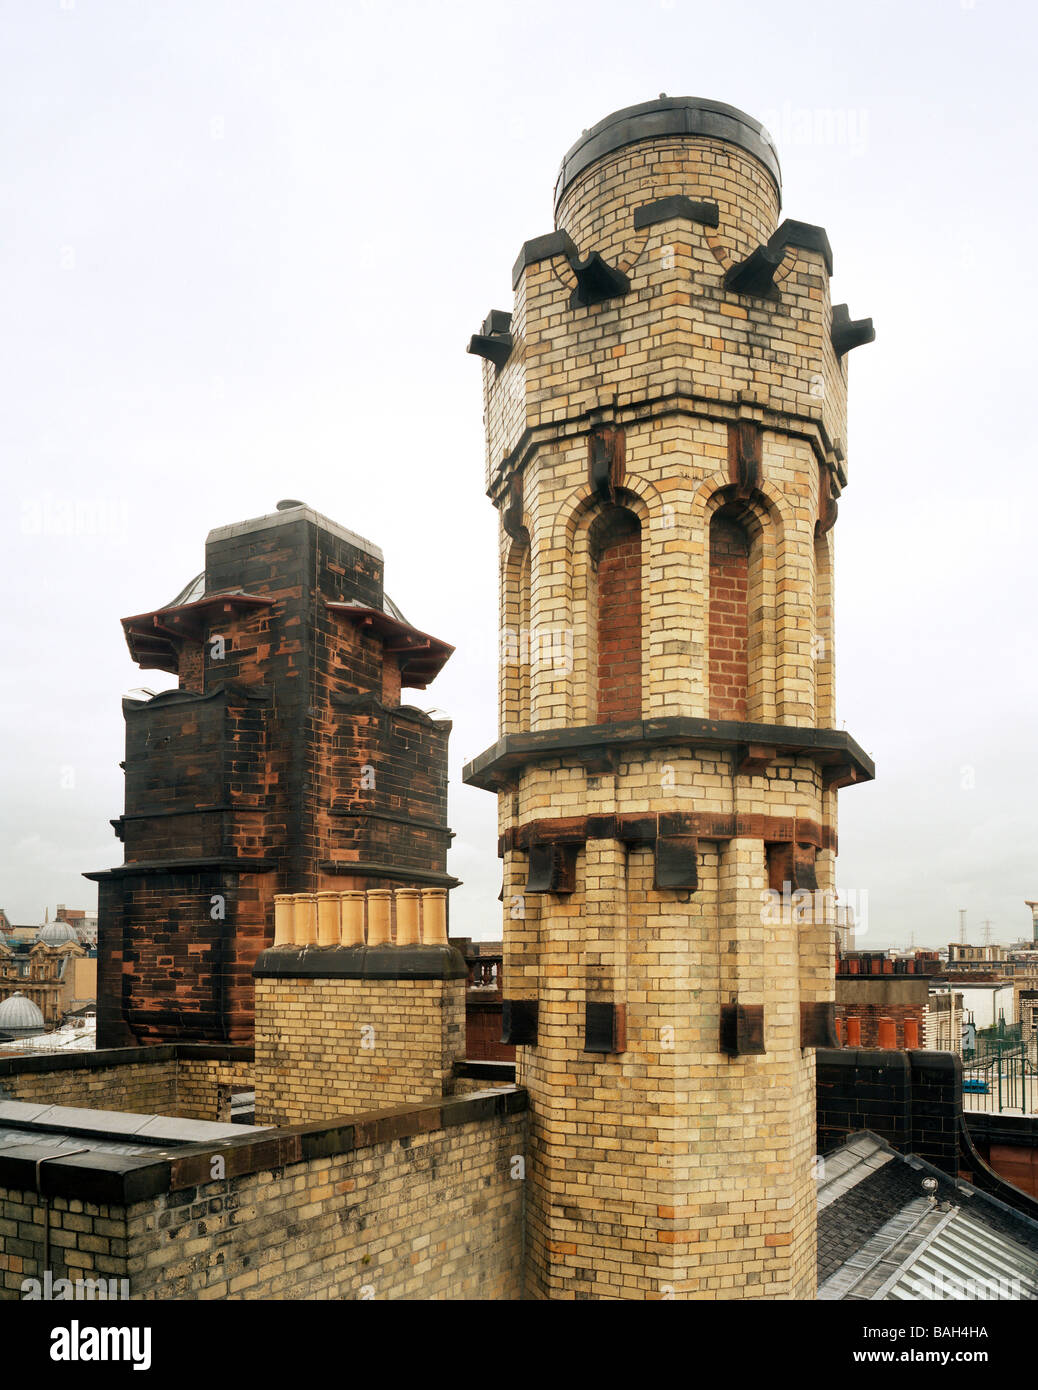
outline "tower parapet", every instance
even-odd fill
[[[531,1293],[546,1297],[810,1297],[814,1291],[813,1050],[833,1042],[834,884],[837,788],[873,776],[871,759],[835,724],[831,539],[846,470],[847,351],[873,332],[829,300],[832,252],[822,227],[780,218],[780,171],[772,140],[752,118],[720,103],[666,98],[616,113],[586,132],[565,157],[556,190],[556,230],[525,243],[513,269],[514,310],[491,312],[469,348],[483,357],[489,495],[499,509],[502,649],[499,741],[464,770],[467,782],[497,791],[504,876],[505,1024],[534,1107],[528,1209]],[[790,902],[798,892],[830,906],[805,914]]]

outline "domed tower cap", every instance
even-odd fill
[[[691,135],[718,139],[735,145],[757,158],[770,174],[781,198],[781,174],[777,151],[773,140],[763,125],[742,111],[724,103],[695,97],[663,97],[656,100],[624,108],[611,114],[586,131],[564,156],[555,188],[556,211],[567,188],[593,162],[625,146],[639,141],[669,136]]]

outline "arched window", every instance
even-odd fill
[[[508,733],[529,730],[531,718],[530,698],[531,676],[530,597],[531,557],[529,536],[523,527],[509,550],[504,564],[502,590],[501,695],[501,731]]]
[[[595,520],[589,534],[594,612],[592,632],[596,681],[596,722],[607,723],[642,717],[641,523],[636,515],[623,507],[606,508]]]
[[[528,538],[518,558],[518,634],[519,658],[516,709],[517,726],[520,731],[529,730],[531,723],[531,665],[532,661],[530,627],[531,556]]]
[[[725,505],[713,515],[710,528],[709,574],[708,657],[709,708],[711,718],[746,720],[748,705],[749,663],[749,617],[750,539],[735,508]]]
[[[812,654],[815,679],[815,723],[822,727],[835,727],[835,711],[832,644],[833,626],[832,559],[829,533],[815,537],[814,548],[815,567],[814,580],[815,623],[812,638]]]

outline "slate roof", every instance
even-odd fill
[[[954,1179],[917,1157],[901,1154],[869,1131],[862,1131],[822,1159],[817,1176],[818,1214],[818,1296],[820,1300],[971,1299],[1038,1300],[1038,1223],[964,1182]],[[922,1187],[926,1178],[935,1182],[932,1195]]]

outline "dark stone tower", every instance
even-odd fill
[[[400,703],[402,687],[426,688],[454,649],[411,627],[383,592],[383,555],[377,547],[300,503],[285,502],[271,515],[216,529],[206,539],[206,568],[170,605],[122,621],[137,665],[177,673],[180,687],[145,700],[126,699],[125,813],[112,823],[125,848],[123,866],[86,875],[99,882],[99,1047],[173,1040],[250,1041],[253,1027],[253,964],[272,939],[274,893],[404,886],[454,886],[444,867],[451,834],[446,823],[447,742],[451,725]]]

